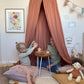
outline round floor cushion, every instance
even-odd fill
[[[36,80],[36,84],[59,84],[54,78],[50,77],[38,77]]]
[[[53,74],[48,71],[44,70],[42,70],[40,76],[39,75],[36,79],[36,84],[60,84],[55,80],[57,79],[54,79],[51,75]]]

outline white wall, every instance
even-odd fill
[[[76,11],[75,11],[71,13],[70,14],[70,10],[71,4],[70,7],[66,6],[64,7],[63,5],[65,0],[56,0],[58,1],[58,5],[61,19],[63,29],[65,38],[68,37],[72,37],[72,39],[73,39],[71,47],[70,47],[70,46],[67,48],[69,52],[69,54],[71,54],[70,51],[72,48],[70,48],[72,47],[75,46],[75,47],[79,53],[82,53],[82,49],[83,43],[82,44],[83,35],[82,37],[84,30],[84,15],[80,17],[78,17],[78,13]],[[84,0],[69,0],[80,7],[84,8]],[[69,28],[68,25],[69,22],[73,22],[72,21],[76,22],[76,27],[72,28]],[[76,10],[80,12],[79,13],[81,13],[81,9],[80,11],[81,8],[77,8],[80,10]]]
[[[0,34],[0,64],[1,62],[1,33]],[[0,30],[1,32],[1,27],[0,26]],[[1,26],[1,22],[0,24]]]
[[[26,21],[27,15],[27,11],[29,3],[29,0],[0,0],[0,44],[1,42],[0,49],[1,54],[0,52],[1,55],[0,56],[0,60],[2,60],[2,63],[13,62],[17,61],[18,59],[17,51],[16,50],[15,45],[16,47],[15,42],[24,42],[25,38],[25,33],[6,33],[5,30],[5,8],[24,8],[25,12],[25,28],[26,26]]]
[[[25,33],[6,33],[5,30],[5,8],[24,8],[25,12],[25,27],[26,29],[26,25],[27,11],[29,3],[29,0],[0,0],[0,62],[2,59],[2,63],[13,62],[17,61],[18,59],[17,50],[16,52],[15,44],[16,40],[18,42],[24,42],[25,38]],[[80,18],[78,18],[76,13],[74,12],[75,13],[71,13],[70,14],[69,9],[68,7],[63,7],[64,0],[57,0],[58,2],[59,11],[62,23],[64,33],[65,37],[68,35],[72,37],[73,37],[73,45],[76,45],[74,44],[79,43],[80,45],[80,49],[78,49],[81,53],[82,51],[82,34],[84,31],[84,27],[83,29],[84,23],[84,17]],[[68,22],[70,22],[71,21],[76,21],[76,28],[68,28]],[[76,1],[78,0],[71,0],[75,2],[82,7],[83,7],[84,1],[84,0],[80,0],[80,4],[79,2]],[[70,50],[68,47],[68,51],[70,52]]]

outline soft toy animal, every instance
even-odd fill
[[[71,78],[76,78],[76,82],[80,82],[81,79],[84,79],[84,76],[81,70],[80,71],[81,66],[82,66],[80,62],[76,61],[74,61],[73,65],[72,63],[73,68],[70,69],[65,72],[70,73],[68,77],[68,80],[71,81],[73,79]]]
[[[79,54],[75,48],[73,47],[71,51],[71,56],[77,58],[79,58]]]

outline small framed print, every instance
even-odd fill
[[[76,28],[76,21],[71,21],[69,22],[68,23],[68,28]]]
[[[25,31],[25,27],[24,24],[25,26],[24,13],[24,9],[22,8],[6,8],[5,11],[5,29],[6,33],[24,33]]]

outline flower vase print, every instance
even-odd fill
[[[13,12],[10,16],[10,24],[11,28],[10,26],[9,30],[21,30],[20,21],[19,16],[18,18],[19,13],[17,12]]]
[[[20,33],[24,32],[24,10],[22,9],[6,9],[5,14],[6,12],[6,32],[11,33],[15,33],[19,32]]]

